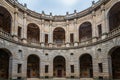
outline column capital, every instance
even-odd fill
[[[92,17],[95,17],[96,15],[95,11],[92,11]]]
[[[101,7],[101,11],[105,11],[105,6],[103,4]]]
[[[23,18],[25,19],[27,17],[27,13],[25,12],[24,11]]]

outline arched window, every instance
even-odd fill
[[[110,31],[111,31],[117,28],[118,27],[120,27],[120,2],[116,3],[110,10],[108,16],[109,14],[109,27]]]
[[[39,72],[40,74],[39,70],[40,72],[39,67],[40,66],[39,63],[40,65],[40,60],[38,56],[34,55],[30,55],[29,57],[28,55],[27,64],[27,77],[30,78],[39,78]]]
[[[120,79],[120,47],[115,47],[111,49],[109,55],[109,60],[108,58],[109,62],[110,66],[109,64],[109,70],[112,72],[109,72],[113,74],[112,75],[113,79]]]
[[[11,18],[12,20],[11,14],[7,11],[9,10],[7,10],[3,7],[0,6],[0,29],[8,33],[11,33],[11,20],[12,22]]]
[[[54,77],[65,77],[66,73],[66,63],[65,58],[61,56],[57,56],[56,58],[55,56],[53,63],[53,69],[54,67],[53,71],[54,69],[53,73]]]
[[[10,60],[11,60],[12,54],[6,49],[0,49],[0,78],[4,80],[4,79],[8,79],[9,77],[10,72],[11,73],[9,68],[12,67],[10,65],[12,64]]]
[[[85,78],[92,78],[93,76],[93,69],[92,60],[92,56],[88,54],[85,54],[81,56],[79,60],[80,64],[80,77]]]
[[[27,38],[29,42],[34,43],[39,43],[40,37],[40,32],[39,28],[36,24],[30,23],[29,25],[28,23],[27,30]]]
[[[84,23],[80,25],[79,30],[79,41],[82,42],[80,41],[85,41],[92,38],[92,26],[90,22],[84,22]]]
[[[65,41],[65,30],[64,29],[59,27],[60,28],[55,28],[55,30],[53,32],[53,41],[58,44],[64,43]]]

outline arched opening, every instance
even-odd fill
[[[65,42],[65,30],[64,29],[59,27],[60,28],[55,28],[54,32],[53,33],[53,39],[54,43],[59,44],[61,44]]]
[[[65,77],[66,75],[66,63],[65,58],[61,56],[58,56],[54,58],[53,65],[53,71],[54,69],[53,73],[54,77]]]
[[[85,54],[81,56],[79,60],[80,64],[80,77],[83,78],[92,78],[93,76],[93,70],[92,59],[91,55],[87,54]]]
[[[82,24],[81,25],[79,28],[79,41],[82,42],[80,41],[85,41],[92,38],[92,26],[90,22],[85,22]]]
[[[111,71],[112,69],[111,73],[112,71],[112,75],[113,79],[120,79],[120,47],[116,47],[112,49],[111,49],[109,54],[110,58],[109,63],[111,64],[109,68],[110,68]]]
[[[111,31],[117,28],[118,27],[120,27],[120,2],[116,3],[110,10],[108,16],[109,14],[109,27],[110,31]]]
[[[0,78],[4,79],[8,79],[9,77],[9,72],[10,74],[9,70],[10,72],[9,68],[11,64],[10,63],[11,54],[8,50],[4,49],[0,49]]]
[[[40,64],[39,66],[40,62],[40,60],[38,56],[34,55],[30,55],[27,60],[27,77],[30,78],[39,78],[39,70],[40,72],[39,68]]]
[[[11,20],[12,22],[11,18],[12,19],[11,15],[8,10],[7,10],[3,7],[0,6],[0,30],[4,31],[8,33],[11,33]]]
[[[40,37],[40,32],[39,28],[36,24],[32,23],[30,23],[29,25],[28,23],[27,30],[27,36],[28,42],[35,43],[39,43]]]

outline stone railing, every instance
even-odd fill
[[[106,41],[104,40],[108,40],[115,37],[120,35],[120,26],[110,32],[108,33],[107,37],[103,39],[101,38],[99,39],[98,37],[94,43],[93,39],[90,39],[85,41],[70,43],[64,43],[66,42],[60,43],[54,43],[56,42],[52,43],[41,43],[38,41],[36,41],[26,40],[26,43],[23,42],[21,38],[18,37],[18,39],[14,39],[14,37],[8,33],[4,31],[1,29],[0,30],[0,37],[4,39],[9,40],[13,42],[17,42],[17,43],[26,45],[33,46],[34,48],[34,46],[46,48],[72,48],[86,46],[91,45],[97,42],[101,42],[102,40]]]
[[[5,38],[8,39],[13,40],[13,39],[12,35],[11,35],[3,30],[1,28],[0,30],[0,36]]]
[[[120,26],[118,27],[110,32],[109,31],[108,37],[111,37],[116,35],[120,33]]]

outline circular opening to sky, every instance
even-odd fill
[[[53,15],[64,15],[67,13],[65,12],[73,13],[75,9],[76,10],[78,11],[76,12],[79,12],[83,10],[84,10],[92,5],[92,1],[94,0],[19,0],[18,1],[23,4],[24,3],[26,3],[28,8],[36,12],[42,13],[41,12],[43,11],[47,14],[49,14],[51,11]],[[97,2],[99,0],[95,0],[93,1]]]

